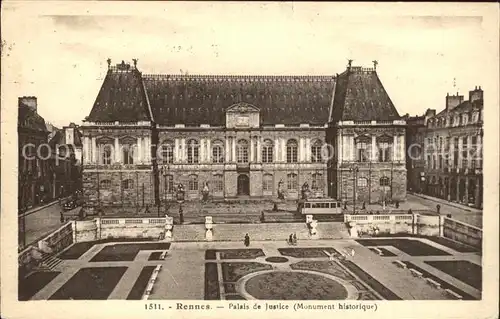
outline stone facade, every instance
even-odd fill
[[[333,196],[353,204],[355,198],[358,205],[372,203],[402,201],[406,200],[406,168],[405,121],[396,120],[391,122],[358,122],[354,121],[342,122],[330,130],[331,137],[335,142],[336,155],[331,162],[331,179],[339,181],[333,184],[330,191]]]
[[[438,114],[433,110],[429,110],[425,117],[425,125],[417,130],[412,131],[413,137],[408,138],[419,141],[420,150],[415,162],[421,163],[418,171],[420,181],[415,181],[416,174],[412,174],[412,184],[419,185],[416,190],[428,195],[473,206],[478,208],[482,207],[482,199],[483,177],[482,173],[483,151],[483,91],[477,87],[469,93],[469,100],[464,101],[464,97],[460,95],[446,96],[446,108]]]
[[[404,164],[404,124],[381,84],[375,69],[349,66],[345,72],[336,76],[271,76],[143,75],[136,67],[123,62],[113,67],[109,62],[108,72],[91,112],[82,125],[85,209],[88,213],[103,212],[113,207],[143,209],[145,205],[158,205],[175,199],[178,187],[182,184],[186,200],[200,200],[207,184],[210,199],[248,198],[277,199],[279,184],[283,189],[286,199],[299,199],[302,185],[307,183],[314,196],[330,196],[345,200],[352,200],[348,176],[348,168],[359,161],[360,177],[368,174],[369,182],[357,186],[356,197],[364,201],[375,202],[387,197],[394,200],[404,200],[406,193],[406,170]],[[375,142],[380,138],[393,147],[396,157],[385,156],[380,162],[376,153],[378,143],[373,148],[373,158],[357,160],[355,154],[356,140],[368,138]],[[134,147],[132,164],[121,147],[130,144]],[[378,182],[384,177],[383,190]],[[107,146],[107,152],[99,146]]]

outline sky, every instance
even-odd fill
[[[484,84],[491,75],[491,37],[485,31],[485,7],[477,6],[456,8],[442,5],[435,10],[404,7],[398,11],[398,5],[378,5],[368,8],[367,4],[309,3],[157,3],[153,2],[141,3],[46,2],[42,5],[18,1],[4,3],[2,7],[2,70],[9,88],[8,92],[1,90],[8,104],[17,107],[17,96],[37,96],[38,110],[46,121],[60,127],[73,122],[79,124],[89,114],[101,85],[107,68],[106,58],[111,58],[113,64],[138,58],[138,67],[144,74],[159,73],[278,75],[332,75],[343,72],[349,59],[353,59],[353,65],[371,67],[376,59],[379,77],[400,114],[421,115],[429,108],[440,110],[444,107],[446,93],[459,92],[467,97],[470,89]]]

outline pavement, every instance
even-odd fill
[[[239,249],[244,248],[242,243],[228,242],[193,242],[181,243],[173,242],[166,259],[162,261],[148,261],[148,256],[153,251],[140,251],[134,261],[106,262],[88,262],[92,257],[108,244],[98,244],[88,251],[77,260],[64,260],[53,269],[62,272],[34,296],[32,300],[46,300],[69,280],[81,267],[105,267],[128,266],[127,270],[110,295],[108,299],[126,299],[142,268],[147,265],[155,266],[162,263],[162,269],[159,273],[150,299],[204,300],[205,270],[205,250],[210,249]],[[474,253],[460,253],[436,243],[422,239],[428,244],[453,254],[445,256],[410,256],[392,246],[386,248],[396,253],[397,257],[381,257],[351,239],[339,240],[298,241],[298,247],[332,247],[341,252],[355,250],[355,255],[347,257],[370,275],[399,296],[405,300],[438,300],[451,299],[444,290],[436,288],[428,284],[425,279],[413,276],[409,270],[400,268],[393,264],[394,260],[410,261],[458,288],[476,297],[480,297],[480,291],[437,269],[424,263],[424,260],[467,260],[481,266],[481,257]],[[264,259],[270,256],[279,256],[278,248],[289,247],[282,241],[252,241],[249,248],[262,248],[266,256],[253,260],[232,260],[237,261],[267,263]],[[286,257],[295,262],[302,260],[328,260],[328,257],[310,258],[296,258]],[[289,267],[289,263],[278,266],[272,264],[273,268],[282,270]],[[221,298],[224,298],[224,285],[220,285]],[[218,267],[219,278],[222,278],[221,267]],[[221,264],[221,260],[209,261]]]

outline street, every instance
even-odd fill
[[[440,214],[443,215],[451,214],[452,218],[477,227],[482,228],[482,212],[476,209],[470,209],[470,211],[452,206],[448,205],[441,200],[440,202],[426,199],[421,197],[410,194],[407,194],[407,201],[412,205],[419,205],[428,207],[429,209],[436,210],[436,205],[440,203],[441,207]]]
[[[26,235],[26,246],[55,230],[61,226],[62,224],[60,220],[60,213],[62,209],[58,202],[54,204],[49,206],[41,209],[35,212],[25,216],[25,221],[26,225],[25,229]],[[73,211],[65,212],[65,216],[73,215],[75,213]],[[22,246],[23,242],[23,238],[21,236],[19,239],[19,246]],[[20,237],[22,234],[22,228],[19,231]],[[23,227],[21,223],[19,227]]]

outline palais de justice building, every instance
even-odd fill
[[[306,182],[316,196],[329,196],[351,202],[354,194],[359,202],[379,202],[385,199],[404,200],[406,196],[405,135],[406,122],[402,120],[383,86],[374,68],[353,67],[350,62],[344,73],[330,76],[245,76],[223,75],[145,75],[138,70],[136,59],[133,66],[123,62],[113,67],[108,59],[108,70],[89,116],[83,121],[83,182],[86,212],[90,214],[115,208],[126,209],[157,205],[175,198],[175,190],[180,183],[185,187],[186,200],[199,200],[204,186],[208,183],[211,200],[235,198],[276,198],[280,181],[287,199],[298,199],[302,185]]]

